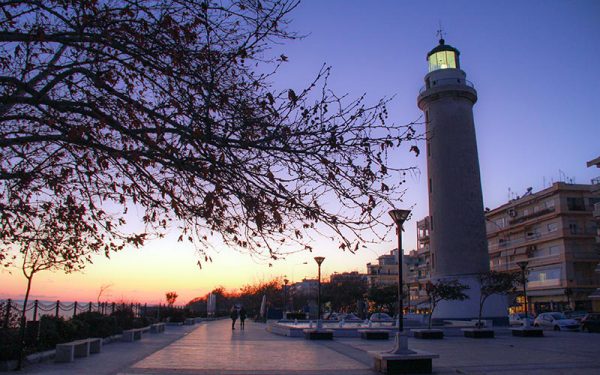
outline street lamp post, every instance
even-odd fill
[[[528,265],[528,261],[521,261],[516,263],[520,267],[521,271],[522,280],[523,288],[524,303],[525,309],[525,316],[524,327],[528,327],[529,325],[528,303],[526,291],[526,269]]]
[[[318,329],[322,328],[321,317],[321,304],[320,300],[321,296],[321,265],[325,259],[324,257],[314,257],[314,259],[318,265],[318,301],[317,299],[318,307],[317,328]]]
[[[402,225],[407,219],[410,213],[410,210],[393,209],[388,212],[394,221],[397,227],[397,235],[398,245],[397,249],[398,253],[398,317],[399,321],[398,326],[398,330],[396,336],[396,343],[395,348],[390,352],[396,354],[408,352],[407,338],[402,336],[403,332],[403,296],[402,263],[403,259],[402,244],[402,232],[403,230]]]
[[[283,309],[284,319],[285,317],[285,313],[287,309],[287,287],[289,280],[286,278],[283,279],[284,283],[284,296],[283,305]]]

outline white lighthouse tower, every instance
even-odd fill
[[[418,106],[425,114],[427,138],[426,153],[427,159],[430,222],[431,280],[454,279],[471,287],[466,292],[470,298],[464,301],[442,301],[434,313],[434,319],[471,319],[477,317],[479,309],[479,285],[476,275],[489,270],[489,262],[475,128],[472,109],[477,99],[477,93],[472,84],[466,80],[466,74],[460,67],[459,51],[440,38],[439,44],[426,55],[430,71],[425,77],[425,85],[418,97]],[[506,297],[489,297],[486,302],[483,317],[495,319],[506,319]]]

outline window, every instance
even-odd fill
[[[569,229],[571,234],[578,234],[578,224],[576,223],[569,223]]]
[[[432,181],[430,177],[429,180],[429,193],[432,193]]]
[[[581,197],[568,197],[567,200],[567,207],[569,210],[576,211],[585,211],[585,206],[584,199]]]
[[[558,284],[560,283],[561,271],[560,267],[555,267],[542,270],[534,270],[530,271],[529,278],[529,284],[534,284],[531,286],[538,285],[547,285]]]
[[[498,228],[503,228],[505,227],[505,223],[506,221],[504,217],[503,218],[497,219],[494,222]]]
[[[539,238],[539,228],[537,227],[532,227],[534,228],[526,229],[526,239],[530,240],[533,239]]]
[[[544,202],[546,208],[550,209],[554,209],[555,205],[555,201],[552,199],[548,199],[550,200],[545,201],[545,204]]]
[[[553,245],[555,246],[550,246],[548,250],[549,256],[556,256],[560,255],[560,247],[557,245]]]
[[[456,62],[455,51],[441,51],[433,54],[429,56],[429,72],[440,69],[457,68]]]
[[[551,223],[550,222],[547,226],[548,232],[554,232],[558,230],[558,224],[555,222]]]

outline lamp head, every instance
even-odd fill
[[[319,266],[321,265],[325,258],[326,257],[316,256],[318,257],[314,257],[314,259]]]
[[[528,265],[528,261],[521,261],[517,262],[517,264],[521,269],[522,270],[524,271]]]
[[[400,226],[406,221],[411,211],[409,210],[395,209],[393,209],[389,211],[389,213],[392,218],[397,225]]]
[[[289,282],[290,281],[286,278],[284,278],[283,281],[286,286]]]

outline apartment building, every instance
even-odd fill
[[[367,285],[370,289],[373,286],[378,286],[397,285],[398,281],[398,250],[394,248],[390,253],[379,256],[376,263],[367,263]]]
[[[334,272],[332,275],[331,273],[329,282],[332,284],[338,284],[342,285],[348,283],[360,284],[365,285],[367,284],[367,275],[360,273],[356,271],[346,272],[340,273]]]
[[[406,307],[410,310],[413,311],[429,307],[426,304],[427,298],[425,290],[425,286],[430,276],[429,228],[429,216],[417,223],[418,234],[417,235],[417,249],[411,251],[403,256],[403,281],[409,291],[409,298],[405,300]],[[398,271],[397,250],[395,249],[389,253],[378,257],[377,263],[367,263],[367,283],[368,287],[376,285],[382,286],[391,285],[397,286],[398,280]]]
[[[600,202],[596,202],[594,206],[593,211],[593,216],[597,226],[596,241],[597,244],[600,244]],[[592,305],[592,311],[596,312],[600,312],[600,286],[593,293],[589,295]],[[600,196],[600,176],[592,179],[592,192]],[[595,159],[588,162],[587,165],[589,167],[593,167],[600,168],[600,157]],[[600,263],[598,263],[595,270],[596,274],[600,275]]]
[[[596,238],[598,225],[593,218],[593,207],[600,202],[600,196],[593,185],[572,184],[557,182],[550,187],[533,194],[530,190],[524,195],[486,213],[487,235],[491,269],[497,271],[518,272],[517,262],[528,261],[528,297],[530,305],[537,314],[542,311],[576,309],[590,310],[592,308],[589,296],[600,286],[600,276],[595,270],[600,259],[600,250]]]

